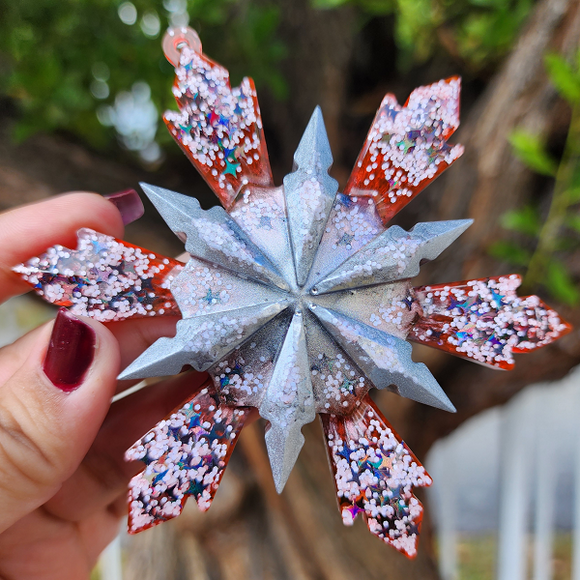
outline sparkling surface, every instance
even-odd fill
[[[330,462],[333,470],[340,510],[345,524],[352,525],[357,515],[362,513],[371,532],[409,557],[415,557],[424,508],[411,491],[413,487],[431,486],[432,480],[413,454],[397,435],[367,394],[349,417],[325,414],[321,416]]]
[[[129,532],[134,533],[149,528],[179,515],[188,497],[194,497],[200,510],[205,511],[209,508],[219,485],[223,473],[249,411],[220,404],[213,386],[207,384],[199,393],[187,401],[181,408],[159,423],[126,452],[126,460],[143,460],[147,465],[146,469],[131,480],[129,487]]]
[[[160,315],[179,315],[180,311],[170,290],[170,284],[182,269],[184,265],[175,260],[158,255],[123,241],[86,229],[78,231],[78,246],[75,251],[59,246],[50,247],[45,254],[30,260],[14,269],[48,302],[67,307],[76,315],[90,316],[102,322],[126,319],[130,317],[142,317]]]
[[[340,194],[327,172],[333,160],[320,110],[316,108],[294,157],[294,171],[284,179],[284,187],[273,187],[253,82],[245,78],[240,87],[231,90],[227,71],[200,53],[200,42],[181,49],[174,90],[181,112],[165,114],[170,131],[226,207],[203,211],[196,199],[143,183],[144,191],[192,256],[186,266],[94,232],[80,231],[78,251],[57,247],[15,269],[47,299],[101,320],[181,312],[176,335],[159,339],[126,369],[119,378],[130,379],[179,373],[185,365],[210,373],[211,383],[134,445],[127,453],[127,460],[142,459],[148,466],[130,485],[130,528],[134,533],[179,514],[188,495],[193,495],[202,511],[208,508],[249,408],[255,407],[268,422],[266,441],[276,487],[281,492],[303,444],[302,426],[321,414],[344,522],[350,525],[358,513],[364,513],[370,531],[411,558],[415,555],[423,508],[411,488],[432,483],[422,466],[396,435],[367,395],[373,386],[452,412],[454,407],[425,365],[413,361],[410,339],[501,368],[512,368],[512,354],[546,345],[570,328],[535,296],[517,298],[518,276],[495,278],[413,289],[409,278],[417,274],[422,261],[435,259],[469,226],[470,220],[418,224],[410,231],[383,225],[464,151],[446,143],[459,124],[459,78],[452,78],[415,90],[402,108],[390,94],[384,98],[344,193]],[[169,33],[171,56],[178,50],[175,33],[187,38],[188,28]]]
[[[186,47],[182,51],[179,65],[176,69],[176,79],[173,91],[181,112],[166,112],[164,119],[172,135],[226,208],[230,207],[242,187],[248,183],[268,186],[273,185],[255,87],[252,79],[244,78],[240,86],[231,90],[228,71],[196,50]]]
[[[570,325],[561,319],[557,312],[547,306],[537,296],[517,297],[516,290],[521,283],[520,275],[513,275],[504,277],[487,278],[426,287],[414,288],[415,297],[422,309],[422,315],[410,330],[408,339],[444,350],[465,358],[470,358],[480,363],[503,369],[511,369],[514,365],[512,353],[524,353],[546,345],[571,330]]]
[[[392,217],[463,153],[462,145],[449,146],[446,142],[459,125],[459,107],[460,79],[456,76],[433,84],[415,89],[403,107],[399,105],[394,95],[388,94],[384,97],[346,187],[344,193],[353,196],[372,196],[384,223],[388,222]]]

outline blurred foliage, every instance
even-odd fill
[[[166,61],[160,49],[160,37],[168,26],[173,0],[135,0],[131,3],[106,0],[0,0],[0,95],[16,100],[22,113],[16,128],[16,138],[23,139],[38,131],[68,130],[96,148],[106,146],[114,135],[113,130],[100,124],[95,113],[101,103],[112,103],[119,92],[129,90],[136,81],[145,81],[151,89],[151,98],[159,110],[174,106],[170,88],[174,77],[171,65]],[[285,83],[278,70],[278,63],[284,55],[284,47],[275,37],[278,21],[278,8],[258,2],[244,3],[233,0],[195,0],[186,4],[191,24],[202,33],[207,52],[218,60],[226,57],[234,84],[241,80],[240,68],[250,69],[257,84],[269,86],[277,97],[284,98],[286,91]],[[165,130],[158,134],[168,140]],[[123,10],[125,19],[126,23],[120,17]]]
[[[440,45],[455,57],[462,60],[467,68],[475,72],[488,68],[504,56],[510,49],[533,5],[533,0],[311,0],[313,5],[318,8],[333,8],[345,4],[356,5],[365,16],[393,14],[396,22],[395,31],[397,44],[400,51],[399,60],[403,67],[408,68],[412,63],[426,61]]]
[[[178,8],[189,15],[189,22],[202,36],[206,52],[219,62],[226,62],[236,85],[244,72],[250,71],[259,89],[266,87],[281,101],[288,96],[288,88],[279,66],[288,49],[277,37],[281,19],[281,0],[52,0],[0,0],[0,96],[8,97],[18,104],[21,113],[14,136],[21,141],[39,131],[66,130],[95,148],[106,148],[114,142],[114,129],[102,125],[95,114],[103,104],[111,104],[120,92],[129,91],[136,81],[144,81],[151,89],[151,98],[159,112],[173,105],[169,87],[173,79],[172,69],[159,50],[160,37]],[[530,8],[532,0],[310,0],[313,9],[333,9],[345,3],[355,5],[359,18],[353,25],[353,32],[370,19],[391,14],[395,17],[395,32],[400,62],[407,65],[432,57],[442,47],[475,71],[493,64],[508,51]],[[166,131],[160,130],[156,139],[163,144],[171,141]]]
[[[511,133],[510,142],[517,157],[532,170],[539,174],[551,177],[555,177],[558,165],[555,159],[547,153],[545,145],[538,135],[533,134],[523,128],[518,128]]]
[[[571,108],[571,118],[564,150],[559,163],[549,153],[541,136],[532,134],[521,128],[515,129],[510,139],[515,154],[530,170],[554,179],[554,190],[547,215],[543,221],[538,207],[528,206],[508,212],[501,217],[502,226],[521,236],[515,241],[499,241],[492,245],[489,252],[496,257],[526,270],[524,284],[530,291],[541,285],[558,300],[571,306],[580,303],[580,290],[567,265],[568,250],[577,245],[580,232],[580,52],[579,49],[573,62],[569,62],[558,54],[548,54],[545,58],[545,64],[550,80],[561,97],[567,101]]]

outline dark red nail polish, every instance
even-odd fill
[[[80,386],[94,358],[96,339],[95,331],[89,326],[71,314],[65,309],[61,307],[55,320],[48,348],[44,362],[43,369],[46,375],[56,387],[66,392],[72,391]]]
[[[133,189],[129,189],[127,190],[103,196],[113,203],[117,207],[121,214],[124,225],[134,222],[144,214],[144,207],[138,193]]]

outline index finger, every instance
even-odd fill
[[[16,208],[0,214],[0,303],[14,295],[25,292],[30,287],[14,273],[11,268],[44,251],[49,247],[58,244],[74,249],[77,245],[76,232],[83,226],[117,238],[122,237],[124,229],[121,214],[114,204],[98,194],[83,192],[76,192],[58,196],[45,200]]]

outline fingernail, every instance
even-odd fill
[[[61,307],[55,320],[48,348],[44,362],[43,369],[46,375],[56,387],[63,391],[68,392],[75,390],[82,384],[86,373],[94,358],[96,335],[93,329],[65,309]]]
[[[137,192],[133,189],[129,189],[120,192],[104,195],[104,197],[113,203],[117,207],[121,214],[124,225],[134,222],[144,214],[144,206]]]

